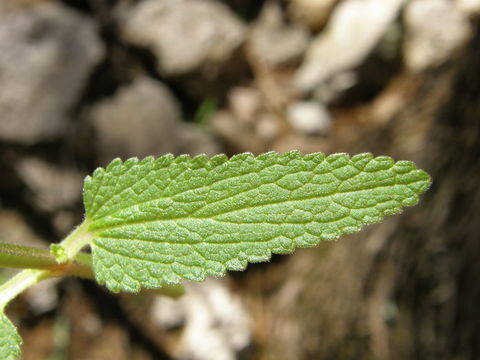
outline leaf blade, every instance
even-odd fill
[[[390,158],[361,154],[351,157],[345,154],[312,154],[304,156],[297,151],[279,155],[272,152],[255,157],[250,154],[240,154],[228,159],[224,156],[175,157],[168,155],[155,159],[113,161],[105,170],[101,169],[86,179],[84,197],[87,218],[91,223],[89,230],[95,234],[92,245],[93,267],[98,281],[114,291],[122,290],[136,292],[142,287],[156,287],[178,283],[181,279],[202,280],[207,276],[221,276],[228,270],[242,270],[248,263],[268,260],[272,253],[289,253],[299,246],[313,246],[324,240],[335,239],[344,234],[359,231],[363,225],[380,221],[385,216],[400,212],[402,207],[416,204],[419,194],[425,191],[431,183],[428,174],[415,168],[414,164],[406,161],[395,162]]]
[[[22,343],[22,340],[13,324],[2,311],[0,314],[0,358],[6,360],[14,360],[20,358],[21,354],[20,347]]]

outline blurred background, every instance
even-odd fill
[[[44,247],[63,238],[82,218],[81,192],[83,177],[114,158],[165,154],[205,154],[299,150],[303,152],[370,152],[413,161],[433,175],[433,186],[418,206],[356,234],[287,256],[274,256],[270,263],[250,265],[246,271],[187,286],[187,294],[178,301],[147,294],[114,296],[91,282],[72,278],[46,281],[27,291],[9,306],[8,312],[24,339],[23,353],[26,360],[61,359],[123,360],[172,359],[210,360],[355,359],[480,359],[480,221],[480,156],[480,0],[24,0],[0,1],[0,240]]]

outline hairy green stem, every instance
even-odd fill
[[[89,232],[88,229],[90,222],[85,219],[81,224],[68,235],[59,245],[64,249],[67,260],[73,260],[81,249],[90,243],[92,239],[92,233]]]
[[[18,273],[0,286],[0,312],[2,312],[7,304],[14,298],[19,294],[40,281],[51,276],[51,272],[47,270],[39,270],[27,269],[29,270],[24,270]]]
[[[64,276],[71,275],[86,278],[93,278],[91,267],[91,255],[84,253],[78,253],[74,260],[66,263],[59,264],[54,256],[48,250],[23,246],[2,242],[0,242],[0,267],[27,269],[47,270],[52,274],[49,276]]]
[[[51,277],[72,275],[92,279],[94,278],[91,266],[91,255],[84,253],[80,253],[76,256],[74,261],[59,264],[54,256],[48,250],[23,246],[0,242],[0,267],[20,268],[27,269],[21,271],[5,282],[0,285],[0,313],[4,311],[5,306],[14,298],[19,294],[42,280]]]
[[[12,244],[0,241],[0,267],[19,268],[24,269],[28,268],[39,269],[50,269],[58,265],[54,256],[52,256],[48,250],[44,249],[35,248]]]

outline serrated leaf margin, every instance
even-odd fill
[[[384,156],[375,157],[368,153],[359,154],[352,157],[344,153],[333,154],[328,156],[318,153],[303,155],[297,151],[292,151],[281,155],[271,152],[260,155],[256,157],[249,153],[238,154],[229,159],[224,155],[219,155],[209,158],[203,154],[192,158],[187,155],[183,155],[176,158],[170,154],[165,155],[156,159],[150,157],[140,160],[133,158],[123,161],[119,159],[114,160],[104,169],[98,168],[92,176],[85,179],[85,188],[94,187],[95,181],[110,173],[121,176],[124,170],[133,166],[141,166],[146,163],[157,162],[167,166],[174,164],[189,163],[190,167],[217,166],[229,162],[249,162],[275,157],[279,162],[295,160],[308,160],[316,157],[327,163],[333,163],[349,161],[361,163],[365,162],[365,171],[375,171],[382,168],[394,167],[399,174],[410,171],[415,170],[417,174],[424,174],[421,184],[415,189],[415,195],[402,201],[401,207],[384,211],[381,216],[366,217],[361,220],[364,225],[381,221],[384,216],[400,212],[402,207],[415,205],[419,199],[418,195],[428,189],[431,180],[427,174],[421,170],[416,169],[415,165],[408,161],[402,161],[394,162],[390,157]],[[114,291],[121,290],[135,292],[140,291],[140,286],[132,277],[121,280],[114,280],[106,278],[99,270],[99,264],[102,260],[95,256],[95,236],[91,245],[94,253],[93,266],[99,283],[106,284],[108,288]],[[284,251],[276,251],[272,249],[269,253],[258,258],[239,257],[236,262],[232,262],[213,272],[207,273],[201,270],[195,275],[184,277],[189,280],[201,281],[207,276],[223,276],[227,270],[241,270],[245,268],[248,262],[265,261],[269,259],[272,253],[288,253]],[[84,192],[84,196],[87,218],[95,220],[102,206],[95,208],[88,205],[95,205],[95,196],[88,192]],[[157,287],[163,284],[178,284],[182,277],[176,276],[172,278],[163,279],[161,283],[153,278],[140,285],[144,287]],[[362,226],[356,226],[346,230],[341,234],[357,232]],[[333,234],[322,239],[326,240],[337,238],[342,235]],[[113,268],[117,267],[120,273],[122,264],[112,264]],[[96,230],[94,220],[92,220],[93,225],[90,229],[94,234]],[[308,244],[303,246],[312,246],[323,240],[319,237],[315,244]],[[291,252],[302,244],[291,247]],[[342,176],[341,171],[334,176]]]

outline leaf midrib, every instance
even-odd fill
[[[93,231],[98,237],[98,232],[120,228],[126,226],[148,224],[158,222],[168,222],[188,219],[209,220],[221,221],[215,219],[215,217],[243,210],[250,209],[259,208],[272,205],[276,205],[290,203],[294,203],[316,199],[328,198],[337,195],[353,194],[355,193],[384,188],[391,188],[391,185],[384,185],[351,191],[337,192],[328,194],[296,199],[282,200],[263,204],[251,205],[226,211],[209,216],[199,217],[192,216],[192,215],[170,218],[132,221],[130,222],[124,221],[120,224],[107,226],[103,226],[93,230]],[[365,206],[358,210],[375,207],[380,204],[391,200],[377,202],[373,205],[369,206]],[[407,186],[410,184],[421,182],[421,180],[405,184],[397,184],[397,186]],[[350,210],[354,210],[348,207],[333,200],[331,200],[338,205]],[[206,206],[216,202],[211,202],[194,211],[197,212],[201,210]],[[136,203],[135,205],[127,207],[118,211],[121,211],[137,205]],[[160,199],[154,199],[147,202],[153,202]],[[266,222],[259,222],[260,224]],[[108,217],[106,216],[100,219]],[[325,222],[329,223],[330,221]]]

